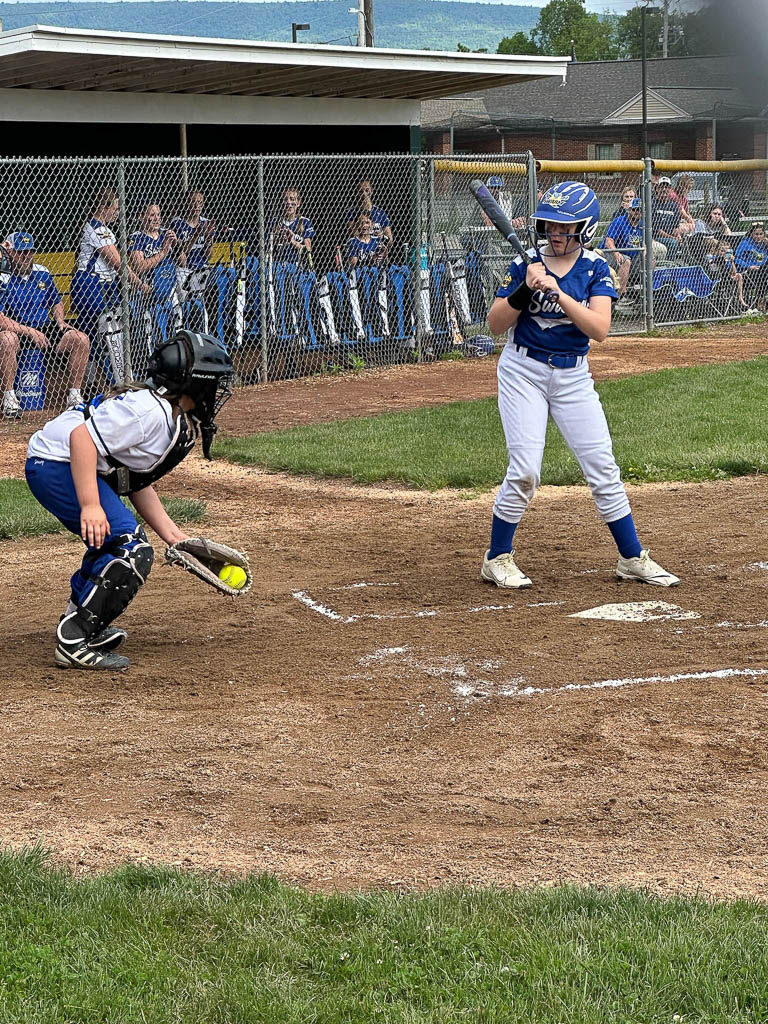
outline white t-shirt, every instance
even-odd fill
[[[98,253],[105,247],[117,245],[116,237],[113,231],[104,223],[94,218],[85,224],[79,250],[77,266],[78,271],[85,271],[89,273],[94,273],[105,279],[112,280],[117,276],[117,270]]]
[[[171,404],[149,389],[126,393],[105,400],[93,410],[85,425],[97,449],[97,472],[107,474],[112,470],[105,456],[110,455],[130,469],[145,472],[151,470],[162,460],[177,438],[180,428],[180,421],[174,418]],[[27,456],[63,462],[70,462],[70,435],[75,428],[84,422],[83,412],[78,407],[66,411],[50,421],[30,438]]]

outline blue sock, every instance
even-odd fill
[[[623,558],[630,558],[637,557],[641,554],[642,548],[638,538],[632,514],[628,513],[625,517],[607,524],[612,534],[620,553]]]
[[[516,523],[509,523],[493,514],[490,546],[488,558],[492,559],[503,553],[507,553],[511,551],[513,547],[513,537],[518,524]]]

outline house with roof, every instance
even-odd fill
[[[640,60],[571,62],[565,78],[504,85],[467,94],[428,100],[422,104],[422,129],[429,152],[505,153],[532,151],[538,159],[586,160],[591,159],[636,159],[642,157],[642,73]],[[655,58],[647,61],[647,115],[650,156],[664,159],[767,158],[767,79],[744,70],[743,63],[736,56]]]

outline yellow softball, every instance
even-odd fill
[[[220,579],[234,589],[240,590],[245,584],[247,580],[247,575],[244,569],[239,566],[233,564],[227,563],[221,569],[218,574]]]

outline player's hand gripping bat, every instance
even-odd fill
[[[528,253],[519,238],[511,222],[482,181],[475,179],[470,184],[470,189],[476,200],[493,225],[512,246],[527,266],[535,262]],[[559,293],[551,290],[544,294],[547,301],[556,302],[559,298]]]

